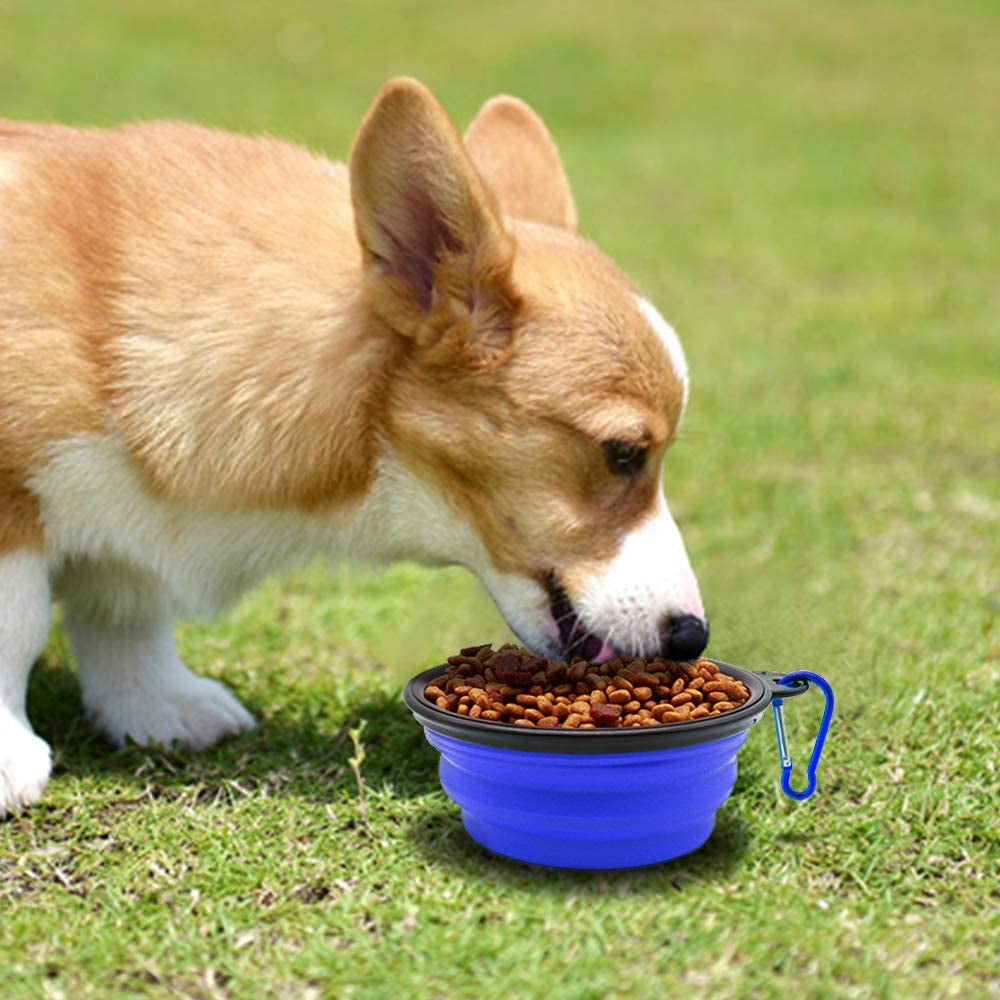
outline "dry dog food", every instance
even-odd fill
[[[568,663],[539,657],[522,648],[507,644],[494,651],[490,645],[462,648],[460,655],[449,657],[447,669],[425,686],[424,696],[439,707],[468,717],[523,726],[579,728],[624,728],[656,726],[711,717],[737,708],[749,699],[749,691],[743,682],[722,672],[717,665],[704,658],[691,663],[621,656],[598,666],[578,657]]]

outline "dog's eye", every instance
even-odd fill
[[[603,448],[607,466],[612,473],[619,475],[636,475],[643,469],[648,449],[637,445],[615,440],[604,442]]]

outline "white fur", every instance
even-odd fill
[[[83,701],[91,719],[119,746],[129,737],[138,743],[170,746],[174,741],[201,750],[227,735],[255,727],[254,719],[222,683],[194,675],[182,662],[176,652],[170,621],[160,621],[145,627],[123,629],[79,622],[68,616],[67,629],[77,656]]]
[[[661,643],[661,627],[668,616],[691,614],[703,619],[704,611],[697,583],[681,536],[661,490],[654,514],[624,538],[618,551],[602,570],[590,577],[582,593],[574,597],[575,610],[587,628],[619,648],[627,647],[651,655],[659,650]]]
[[[0,558],[0,817],[38,800],[46,785],[52,767],[48,744],[33,734],[26,715],[25,702],[28,676],[37,656],[42,652],[48,637],[50,621],[50,595],[46,562],[42,554],[26,551],[16,551]]]
[[[655,332],[666,352],[683,386],[683,405],[686,406],[689,390],[689,377],[687,361],[680,341],[673,327],[667,322],[656,308],[647,299],[637,295],[635,297],[639,310]]]

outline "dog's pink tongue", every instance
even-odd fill
[[[601,664],[609,660],[616,655],[616,651],[613,646],[593,635],[589,635],[580,650],[580,654],[589,661],[596,664]]]

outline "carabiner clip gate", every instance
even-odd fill
[[[778,685],[786,685],[797,680],[815,684],[823,691],[825,698],[825,705],[819,728],[807,768],[807,786],[801,791],[792,788],[790,781],[793,764],[788,748],[783,713],[784,698],[774,696],[771,702],[774,718],[776,735],[782,768],[781,785],[782,789],[787,796],[800,801],[808,798],[816,791],[816,772],[832,717],[834,706],[834,695],[830,684],[820,675],[806,671],[795,671],[785,675],[778,681]]]

